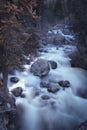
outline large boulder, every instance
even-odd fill
[[[15,88],[11,90],[12,94],[16,97],[18,97],[22,96],[23,89],[20,87],[16,87],[18,88]]]
[[[50,67],[48,61],[47,61],[44,59],[38,59],[38,60],[34,62],[31,66],[30,71],[31,72],[36,76],[42,77],[43,76],[47,75],[49,73],[50,69]]]

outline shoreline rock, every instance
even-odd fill
[[[76,67],[83,68],[83,69],[87,70],[87,60],[86,60],[87,58],[87,54],[85,54],[87,53],[81,54],[78,52],[74,53],[73,52],[70,56],[71,60],[71,65],[72,67]]]
[[[15,100],[14,100],[12,95],[9,94],[9,99],[8,100],[6,99],[5,101],[5,97],[3,93],[1,97],[0,95],[0,130],[15,130],[15,124],[16,110]]]

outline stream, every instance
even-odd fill
[[[87,71],[81,68],[75,68],[71,67],[69,55],[73,52],[77,51],[77,49],[75,45],[60,45],[62,46],[49,44],[42,47],[42,49],[44,51],[38,52],[40,54],[29,64],[31,65],[24,65],[25,69],[25,71],[23,72],[15,71],[15,76],[19,78],[19,82],[15,84],[10,82],[10,77],[11,79],[12,75],[9,75],[9,79],[8,83],[10,87],[9,88],[10,92],[13,88],[19,87],[23,87],[23,93],[26,97],[16,97],[16,103],[18,111],[17,125],[17,130],[71,130],[81,122],[87,120],[87,99],[80,97],[80,93],[84,94],[87,90]],[[30,68],[33,63],[39,58],[47,60],[51,60],[56,62],[58,67],[55,69],[50,68],[50,71],[48,75],[43,78],[37,77],[39,76],[35,76],[30,72]],[[56,82],[63,80],[68,80],[70,83],[70,87],[65,89],[61,88],[58,92],[54,93],[48,92],[46,88],[41,88],[40,83],[42,80]],[[60,33],[68,39],[73,38],[73,36],[71,35],[64,35],[61,30],[52,30],[52,31],[56,36],[56,33]],[[47,99],[43,98],[43,96],[47,96]],[[47,32],[51,34],[51,31]]]

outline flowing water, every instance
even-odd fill
[[[77,125],[81,122],[87,119],[87,99],[82,98],[77,95],[82,92],[83,94],[87,92],[87,71],[84,70],[80,68],[72,68],[70,63],[70,59],[68,55],[73,52],[76,51],[76,47],[73,45],[63,45],[59,47],[50,45],[44,47],[42,52],[39,53],[39,57],[36,57],[35,61],[38,58],[43,58],[43,59],[56,61],[56,62],[58,66],[56,70],[51,69],[48,75],[49,76],[44,77],[44,80],[48,80],[52,81],[57,82],[61,80],[67,80],[71,83],[71,87],[64,90],[62,88],[56,93],[49,93],[46,88],[41,88],[40,86],[41,78],[37,76],[35,76],[29,71],[31,65],[34,61],[29,65],[25,65],[25,69],[26,68],[24,72],[20,72],[16,71],[15,74],[20,80],[17,84],[12,84],[9,79],[9,88],[10,90],[17,87],[21,87],[23,88],[23,92],[26,96],[25,98],[19,97],[16,98],[16,103],[18,107],[19,117],[20,117],[17,122],[20,122],[18,127],[17,130],[71,130]],[[44,95],[48,95],[50,99],[46,100],[43,100],[42,97]],[[11,75],[9,75],[10,79]]]

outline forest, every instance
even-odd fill
[[[0,130],[83,130],[87,130],[87,110],[86,112],[87,104],[87,0],[24,0],[0,0]]]

